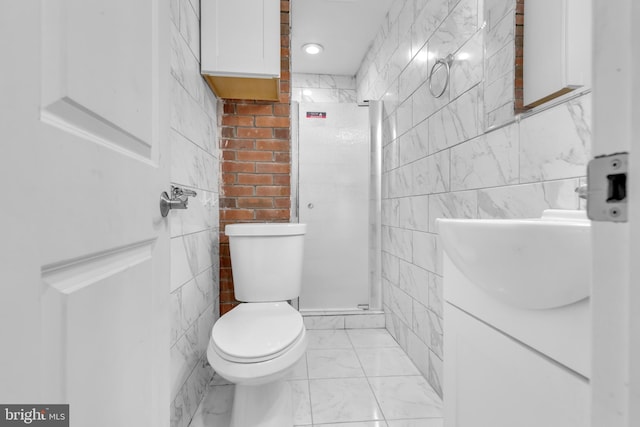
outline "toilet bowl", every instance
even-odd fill
[[[299,295],[301,275],[303,236],[307,227],[303,224],[234,224],[226,226],[225,233],[229,236],[235,295],[242,303],[220,317],[213,326],[207,352],[207,358],[215,372],[235,385],[230,427],[293,427],[293,411],[291,389],[285,378],[305,353],[307,346],[306,332],[301,315],[286,301]]]

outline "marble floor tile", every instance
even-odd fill
[[[344,423],[340,423],[334,424],[335,423],[327,424],[315,424],[314,427],[388,427],[387,423],[383,421],[369,421],[367,422]]]
[[[364,373],[355,351],[352,349],[321,349],[317,350],[307,350],[308,369],[309,379],[330,378],[365,377]]]
[[[354,329],[346,331],[351,342],[355,348],[382,347],[398,347],[398,344],[388,331],[385,329]]]
[[[307,357],[306,353],[294,366],[292,370],[289,374],[286,379],[289,380],[295,380],[308,379]]]
[[[398,420],[388,422],[388,427],[443,427],[444,423],[443,418],[429,418],[427,419]]]
[[[311,414],[309,387],[309,380],[297,380],[289,382],[292,392],[294,419],[294,425],[296,426],[311,425],[312,421]]]
[[[402,376],[398,377],[377,377],[369,378],[372,388],[384,414],[386,420],[442,417],[442,403],[440,399],[422,376]]]
[[[308,343],[308,349],[328,349],[349,348],[353,348],[345,330],[311,330],[307,331]]]
[[[326,379],[310,380],[311,404],[313,421],[315,424],[345,422],[367,421],[382,420],[383,416],[369,385],[365,378],[350,378],[346,379]]]
[[[219,426],[228,427],[230,422],[230,418],[233,400],[233,394],[235,389],[235,385],[210,386],[198,408],[189,426],[190,427],[202,427]]]
[[[385,348],[357,348],[357,354],[366,375],[370,377],[383,376],[420,375],[420,373],[413,363],[400,347],[389,347]]]

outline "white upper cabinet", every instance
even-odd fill
[[[216,76],[256,78],[278,78],[280,74],[280,0],[201,0],[201,74]]]
[[[523,56],[524,106],[534,107],[578,88],[591,86],[591,0],[527,0],[525,4],[524,25],[524,51]]]

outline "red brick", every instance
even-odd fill
[[[277,151],[288,151],[290,146],[289,141],[264,140],[256,141],[256,150]]]
[[[254,219],[254,211],[249,209],[220,209],[220,218],[223,220],[250,220]]]
[[[255,144],[253,140],[247,139],[221,139],[220,148],[225,149],[253,149]]]
[[[238,207],[245,208],[274,208],[274,202],[273,198],[267,197],[242,197],[237,199]]]
[[[290,138],[290,133],[289,128],[277,128],[272,130],[275,138],[278,139],[284,139],[289,140]]]
[[[289,198],[279,197],[278,198],[274,198],[273,201],[274,207],[281,208],[290,208],[291,204],[291,202]]]
[[[255,173],[267,173],[282,174],[286,174],[290,173],[290,165],[283,163],[255,163]]]
[[[230,150],[223,150],[222,155],[222,160],[225,161],[231,161],[236,160],[236,151]]]
[[[269,115],[273,114],[273,106],[270,104],[261,105],[255,104],[237,104],[237,110],[238,110],[237,114],[258,116],[261,115]]]
[[[274,112],[273,111],[274,115],[279,116],[284,116],[289,117],[290,113],[290,106],[287,104],[275,104],[273,108]]]
[[[290,121],[288,117],[261,116],[257,116],[254,124],[258,127],[288,128],[288,129],[290,125]]]
[[[256,211],[256,219],[268,221],[273,220],[289,220],[289,209],[260,209]]]
[[[246,127],[250,126],[254,126],[254,116],[227,115],[222,116],[222,126],[242,126]]]
[[[255,172],[255,163],[249,162],[226,161],[222,163],[222,172]]]
[[[272,152],[264,151],[238,151],[237,154],[238,160],[245,161],[268,162],[273,161],[273,156]]]
[[[238,184],[251,185],[273,185],[273,176],[266,174],[238,174],[237,179]]]
[[[286,186],[290,186],[290,176],[288,175],[273,175],[273,184],[276,185]]]
[[[221,195],[228,197],[249,196],[253,196],[255,191],[253,186],[231,185],[222,186]]]
[[[290,188],[283,186],[260,186],[256,188],[256,196],[290,196]]]
[[[222,127],[221,132],[221,136],[224,138],[232,138],[236,136],[235,128],[231,127]]]
[[[274,153],[274,161],[277,163],[290,163],[291,159],[290,153],[288,152],[277,152],[279,153]]]
[[[241,138],[247,138],[264,139],[273,138],[273,132],[271,128],[237,128],[237,136]]]

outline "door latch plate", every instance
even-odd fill
[[[596,221],[621,222],[628,222],[628,202],[627,181],[629,153],[623,152],[595,157],[589,162],[587,170],[587,214],[590,219]]]

